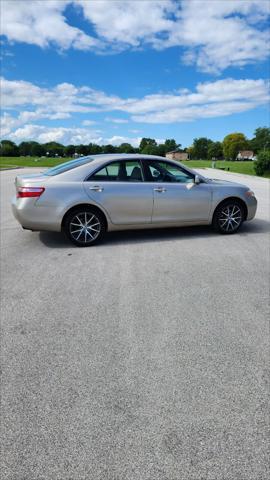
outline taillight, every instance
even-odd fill
[[[17,193],[17,198],[36,197],[40,197],[45,190],[45,188],[43,187],[19,187]]]

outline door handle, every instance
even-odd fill
[[[158,188],[154,188],[154,191],[161,193],[162,193],[166,192],[166,188],[162,187],[156,187]]]
[[[97,186],[93,186],[88,188],[90,189],[90,190],[98,192],[102,192],[103,191],[103,187]]]

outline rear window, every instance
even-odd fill
[[[82,158],[69,161],[56,166],[49,169],[44,172],[44,175],[49,176],[54,176],[65,172],[93,161],[95,159],[92,157],[88,156],[86,157],[82,157]]]

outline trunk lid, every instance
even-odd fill
[[[42,184],[48,181],[49,178],[41,172],[40,173],[21,175],[16,176],[15,181],[15,185],[17,189],[17,187],[32,186],[43,186]]]

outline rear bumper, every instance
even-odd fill
[[[24,229],[39,231],[46,230],[50,231],[54,231],[58,232],[61,231],[61,216],[57,217],[57,212],[55,208],[38,206],[36,204],[36,199],[30,198],[23,198],[17,199],[15,196],[12,200],[12,211],[14,216]]]

